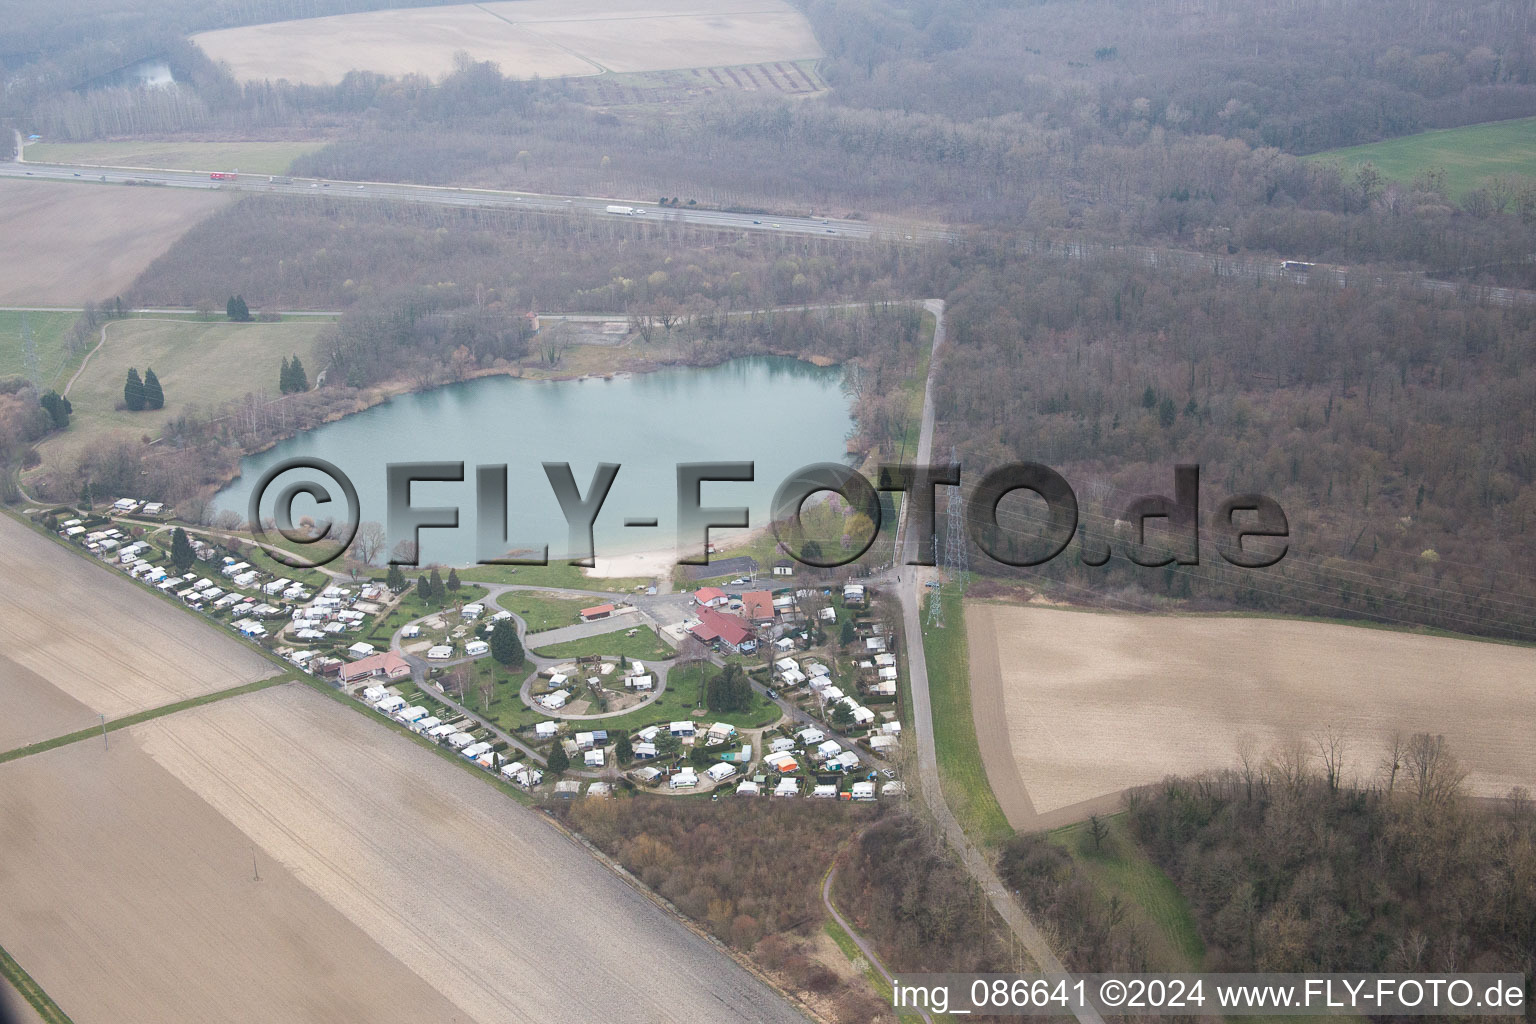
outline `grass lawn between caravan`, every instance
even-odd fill
[[[624,714],[583,723],[581,728],[602,728],[615,732],[619,731],[632,732],[652,724],[691,719],[702,722],[726,722],[740,729],[758,728],[773,723],[782,714],[777,705],[754,691],[752,705],[748,710],[740,712],[713,712],[707,710],[704,688],[706,681],[718,674],[719,669],[710,663],[690,663],[669,672],[666,688],[653,703]],[[535,721],[549,716],[536,715]]]
[[[665,660],[676,656],[676,651],[647,626],[638,625],[634,636],[628,636],[626,629],[556,644],[533,652],[538,656],[556,659],[596,656],[623,657],[645,661]]]
[[[518,590],[505,592],[496,599],[500,607],[517,615],[524,620],[528,633],[534,633],[579,623],[579,610],[592,606],[593,599],[562,597],[554,593]]]
[[[1536,117],[1471,125],[1452,129],[1429,131],[1376,143],[1326,151],[1310,156],[1312,160],[1337,162],[1352,170],[1369,162],[1387,178],[1406,183],[1426,169],[1439,168],[1445,172],[1447,185],[1452,196],[1459,199],[1489,177],[1508,174],[1536,175]]]
[[[969,662],[962,594],[955,593],[945,610],[945,626],[927,626],[926,603],[934,599],[931,593],[925,601],[923,639],[935,736],[936,758],[945,799],[967,833],[987,844],[1000,843],[1014,834],[991,789],[974,728],[969,683]]]

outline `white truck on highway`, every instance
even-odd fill
[[[610,204],[605,207],[605,212],[610,214],[627,215],[635,215],[641,212],[634,207],[623,205],[616,205]]]

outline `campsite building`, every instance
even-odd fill
[[[700,608],[698,615],[699,621],[688,631],[699,641],[706,644],[718,643],[733,652],[752,649],[748,645],[751,640],[752,632],[742,620],[736,616],[717,611],[712,608]]]
[[[376,676],[392,681],[407,677],[411,674],[410,665],[401,657],[390,650],[365,657],[360,660],[344,665],[340,673],[342,684],[349,684],[355,681]]]

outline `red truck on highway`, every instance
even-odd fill
[[[236,172],[211,172],[210,179],[218,181],[227,180],[236,180],[238,176]]]

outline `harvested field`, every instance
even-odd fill
[[[249,838],[144,752],[136,729],[114,734],[109,749],[87,741],[0,765],[0,865],[0,943],[77,1024],[213,1020],[230,1021],[390,1021],[451,1020],[457,1008],[264,853],[255,850]]]
[[[396,75],[413,73],[438,78],[452,71],[455,54],[463,50],[476,60],[498,62],[503,74],[516,78],[580,76],[817,58],[822,54],[804,17],[782,0],[656,0],[632,7],[610,0],[519,0],[507,2],[368,12],[218,30],[192,37],[212,59],[226,62],[238,80],[284,79],[311,84],[335,83],[353,69]]]
[[[1324,623],[1258,618],[1102,614],[973,602],[966,609],[977,733],[994,791],[1014,828],[1046,827],[1073,821],[1097,809],[1115,806],[1122,790],[1165,777],[1234,766],[1243,746],[1260,756],[1297,741],[1315,754],[1317,738],[1331,728],[1345,738],[1345,779],[1373,782],[1391,733],[1441,733],[1469,773],[1467,787],[1475,795],[1502,796],[1514,785],[1536,786],[1536,749],[1529,741],[1530,722],[1536,719],[1536,651],[1527,648]]]
[[[112,751],[82,743],[0,766],[0,816],[27,824],[0,837],[0,940],[75,1020],[400,1021],[467,1019],[482,1021],[700,1020],[789,1021],[801,1019],[765,986],[662,912],[525,807],[365,716],[295,683],[184,711],[114,734]],[[59,872],[53,862],[77,847],[88,852]],[[140,1016],[113,1012],[119,998]],[[252,849],[263,881],[252,882]]]
[[[96,712],[50,683],[44,678],[19,664],[4,653],[0,653],[0,703],[9,710],[0,719],[0,753],[87,728],[100,722]]]
[[[0,661],[0,698],[9,710],[0,720],[0,751],[95,725],[97,712],[114,718],[276,675],[276,667],[244,645],[149,594],[136,585],[69,552],[8,517],[0,516],[0,636],[4,637],[5,654]]]
[[[138,275],[200,219],[231,200],[216,191],[5,179],[0,182],[0,235],[7,243],[0,251],[0,305],[79,305],[89,301],[102,301],[124,292]]]

